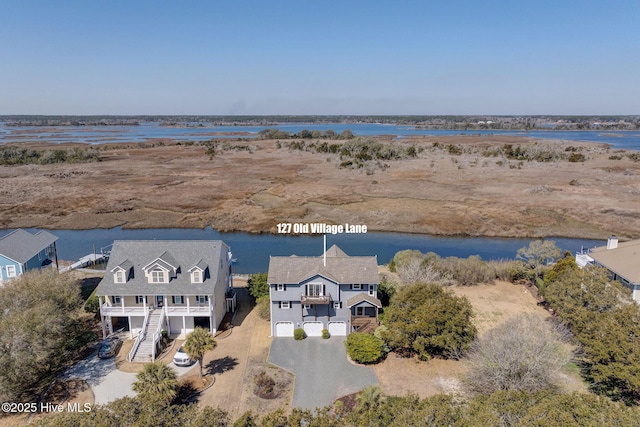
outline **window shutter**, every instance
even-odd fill
[[[282,302],[278,302],[279,307],[281,310],[282,306]]]
[[[350,284],[350,289],[353,290],[353,284]]]
[[[286,291],[287,286],[285,283],[283,286],[283,290]]]
[[[326,285],[323,284],[323,288],[322,295],[325,296],[326,296]]]

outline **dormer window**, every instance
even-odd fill
[[[191,282],[194,283],[201,283],[203,282],[202,277],[202,271],[201,271],[197,269],[191,272]]]
[[[114,282],[117,283],[125,283],[125,272],[122,270],[116,270],[114,276]]]
[[[167,283],[168,281],[166,277],[167,272],[164,271],[160,269],[155,269],[150,272],[150,283]]]

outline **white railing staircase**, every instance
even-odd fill
[[[143,337],[140,341],[137,350],[132,357],[132,361],[137,362],[149,362],[154,361],[156,340],[155,339],[154,332],[161,328],[161,324],[164,318],[163,308],[159,310],[154,310],[150,311],[147,325],[140,333]]]

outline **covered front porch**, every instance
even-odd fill
[[[347,306],[350,310],[351,317],[350,321],[351,325],[351,332],[366,332],[373,333],[378,325],[378,311],[382,306],[380,301],[376,298],[365,293],[361,293],[351,298],[347,301]]]

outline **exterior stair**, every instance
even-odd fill
[[[149,321],[146,330],[139,332],[141,333],[145,333],[145,338],[141,342],[133,358],[133,362],[144,362],[142,363],[150,362],[154,344],[153,339],[153,335],[156,331],[160,322],[161,310],[152,310],[149,314]]]
[[[355,332],[368,333],[374,333],[376,328],[377,328],[378,324],[377,318],[373,317],[354,317],[352,320],[352,326],[355,327]]]

